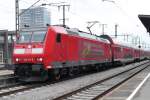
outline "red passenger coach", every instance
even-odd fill
[[[54,78],[58,79],[63,74],[67,74],[71,75],[75,72],[80,72],[78,71],[89,69],[94,69],[98,67],[95,67],[104,64],[110,64],[112,61],[112,57],[111,44],[108,40],[97,37],[99,36],[92,35],[88,33],[83,32],[76,29],[71,29],[58,26],[49,26],[48,28],[40,30],[25,30],[21,32],[20,33],[20,37],[18,41],[15,45],[14,47],[13,58],[15,66],[15,75],[19,76],[20,78],[21,79],[29,81],[32,80],[45,80],[49,78],[51,79]],[[91,65],[95,65],[96,66],[91,66]]]

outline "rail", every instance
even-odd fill
[[[78,99],[83,100],[81,99],[86,100],[84,99],[89,100],[96,100],[112,90],[120,85],[134,76],[143,70],[147,68],[150,64],[149,62],[144,64],[143,64],[135,67],[131,69],[125,71],[109,77],[105,79],[99,81],[93,84],[91,84],[76,90],[69,93],[63,95],[54,99],[55,100],[80,100]]]

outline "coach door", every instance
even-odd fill
[[[67,38],[65,34],[58,33],[56,39],[56,49],[57,53],[56,51],[57,55],[56,55],[59,60],[60,61],[65,62],[67,59],[67,44],[66,40]]]

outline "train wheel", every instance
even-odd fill
[[[46,70],[42,69],[40,70],[41,74],[41,78],[45,81],[48,80],[48,72]]]
[[[54,80],[60,80],[61,76],[61,71],[63,70],[59,69],[55,69],[54,76]]]
[[[100,70],[100,65],[96,65],[95,68],[96,72],[99,72]]]
[[[75,68],[71,67],[69,69],[69,76],[72,77],[74,76],[74,69]]]
[[[101,69],[102,67],[102,71],[107,69],[106,68],[106,67],[103,63]]]
[[[60,73],[54,76],[54,80],[60,80],[61,76]]]
[[[61,77],[60,70],[58,69],[52,69],[48,71],[49,80],[55,81],[60,79]]]
[[[15,66],[14,72],[14,76],[17,76],[18,74],[18,69],[20,68],[16,67]]]

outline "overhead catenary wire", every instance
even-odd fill
[[[109,2],[115,5],[118,9],[119,11],[120,9],[120,11],[123,15],[127,17],[127,18],[130,22],[131,23],[136,27],[137,27],[137,23],[136,25],[137,21],[136,23],[135,20],[130,16],[129,15],[123,8],[118,5],[119,4],[115,2],[118,0],[102,0],[103,2],[106,1],[104,2]]]
[[[30,3],[24,0],[18,0],[27,4],[31,4]]]
[[[16,25],[16,37],[18,37],[19,31],[19,18],[20,16],[31,8],[39,2],[42,0],[38,0],[34,3],[28,8],[23,11],[24,12],[19,13],[19,1],[21,0],[15,0],[15,5],[16,15],[15,19]]]
[[[24,13],[30,9],[42,0],[37,0],[36,2],[29,7],[19,14],[20,17],[23,13]]]

